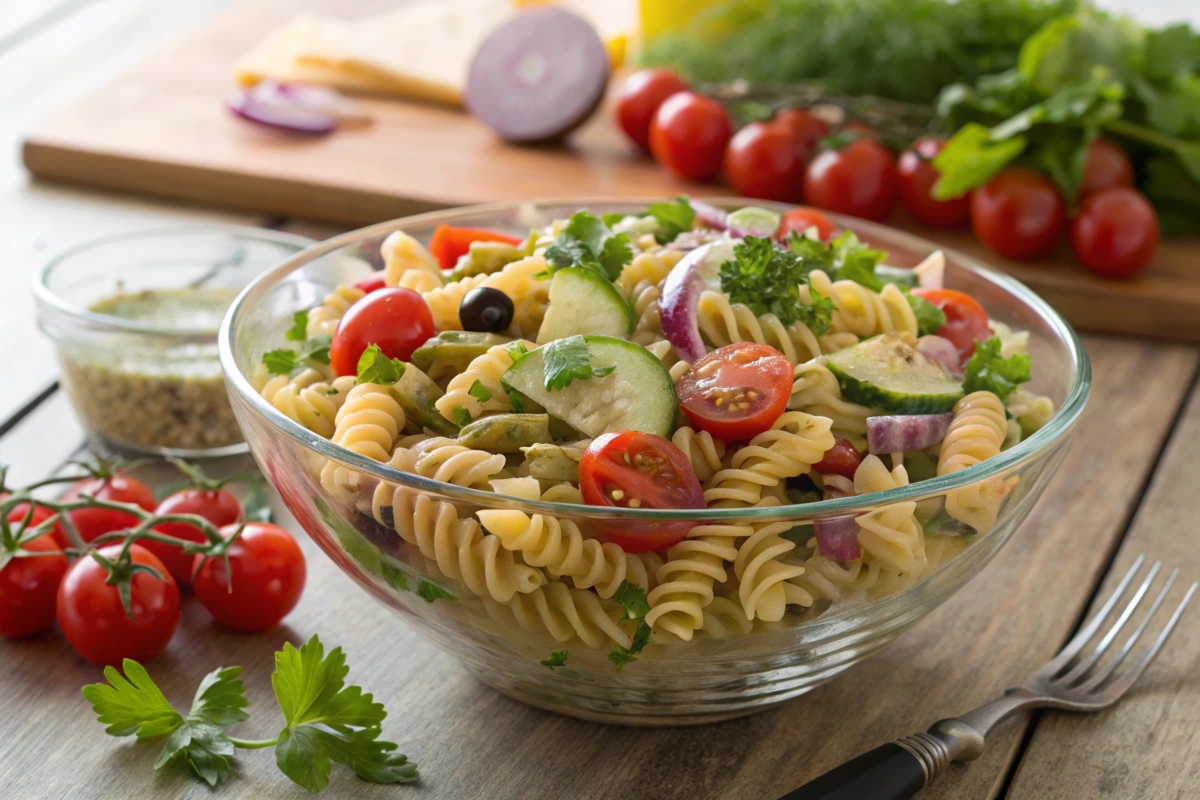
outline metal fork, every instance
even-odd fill
[[[1154,642],[1124,669],[1118,671],[1163,604],[1180,573],[1175,569],[1139,624],[1107,663],[1099,665],[1144,599],[1163,565],[1157,561],[1093,649],[1085,653],[1085,647],[1111,617],[1146,560],[1140,555],[1101,608],[1051,661],[1035,674],[1025,686],[1007,690],[1003,696],[961,716],[938,721],[925,732],[901,738],[855,758],[784,796],[781,800],[906,800],[933,781],[952,761],[969,761],[982,755],[987,734],[1004,719],[1019,712],[1041,707],[1077,711],[1096,711],[1112,705],[1127,692],[1164,645],[1200,585],[1193,582]]]

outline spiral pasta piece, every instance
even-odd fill
[[[836,308],[831,318],[830,329],[834,334],[851,333],[857,337],[866,338],[884,333],[905,332],[917,336],[919,329],[915,314],[904,293],[894,284],[886,284],[880,292],[875,292],[854,281],[848,280],[832,281],[826,273],[820,270],[815,270],[809,274],[810,285],[820,296],[831,298]]]
[[[859,451],[867,449],[866,433],[867,429],[866,419],[882,412],[848,401],[843,397],[837,379],[821,361],[810,361],[796,366],[792,391],[788,404],[788,409],[801,410],[814,415],[828,418],[832,421],[831,429],[834,434],[851,441]]]
[[[740,604],[728,598],[717,596],[703,610],[703,621],[698,630],[715,639],[722,639],[738,635],[743,635],[750,632],[754,626],[753,622],[747,618]]]
[[[407,451],[411,456],[411,465],[406,471],[439,481],[469,488],[489,488],[489,481],[505,472],[506,466],[505,456],[458,445],[454,439],[435,437],[420,442]]]
[[[683,251],[658,248],[653,250],[643,252],[634,257],[632,261],[623,268],[615,283],[626,295],[633,304],[636,287],[647,285],[656,286],[662,282],[685,254]]]
[[[468,367],[449,381],[445,394],[436,401],[435,406],[444,417],[454,420],[457,409],[465,409],[472,421],[487,413],[512,411],[511,401],[501,382],[502,375],[513,363],[512,349],[516,343],[531,349],[537,347],[534,343],[524,340],[494,346],[471,361]],[[481,400],[470,393],[477,381],[487,395],[491,395],[486,400]]]
[[[518,627],[528,632],[549,633],[557,642],[568,642],[577,638],[589,647],[598,648],[617,646],[628,648],[632,643],[631,634],[622,628],[618,621],[623,613],[621,607],[611,600],[603,600],[591,591],[571,588],[561,581],[552,580],[529,593],[515,595],[508,603],[496,602],[485,596],[483,602],[492,618],[506,627]],[[632,623],[625,622],[626,627],[633,628]]]
[[[755,505],[762,499],[764,488],[780,486],[785,479],[806,473],[834,444],[830,419],[798,411],[790,411],[781,415],[769,430],[760,434],[734,453],[728,467],[714,474],[708,483],[704,493],[706,505],[719,507]]]
[[[784,563],[781,559],[797,547],[795,543],[780,536],[794,526],[790,520],[755,524],[753,533],[741,543],[734,561],[734,572],[739,581],[738,595],[745,616],[750,620],[778,621],[782,618],[788,604],[811,605],[811,597],[789,581],[803,574],[804,568],[796,564]]]
[[[319,335],[327,335],[332,336],[336,331],[341,319],[353,304],[365,296],[365,292],[351,284],[341,284],[325,297],[322,304],[308,311],[306,330],[307,337],[312,338]]]
[[[293,378],[281,375],[272,377],[261,389],[261,395],[274,407],[290,419],[322,437],[329,438],[334,436],[336,429],[336,416],[354,385],[354,376],[337,377],[331,384],[327,383],[324,375],[313,369],[306,369]]]
[[[445,283],[440,265],[426,248],[412,236],[402,231],[393,231],[383,242],[379,251],[385,264],[384,273],[385,286],[410,288],[416,291],[428,291],[428,289],[417,289],[416,285],[428,286],[432,289],[441,286]],[[429,277],[423,279],[416,277],[420,272]],[[409,285],[405,285],[402,280],[407,274]]]
[[[937,470],[939,476],[965,469],[999,454],[1007,432],[1005,406],[995,394],[985,391],[977,391],[959,400],[954,409],[954,417],[942,442]],[[972,527],[980,534],[989,530],[995,525],[1000,505],[1015,486],[1017,475],[1006,481],[998,476],[947,492],[945,499],[946,512],[952,517]]]
[[[709,480],[723,465],[722,461],[726,453],[726,446],[723,440],[714,438],[708,431],[697,431],[687,425],[678,429],[672,437],[671,441],[687,458],[699,480],[703,483]]]
[[[907,576],[912,582],[926,572],[925,540],[921,527],[914,517],[916,506],[914,500],[890,504],[858,516],[856,521],[860,529],[858,539],[864,558],[894,573]],[[888,490],[908,485],[908,477],[903,465],[889,471],[877,455],[868,455],[856,470],[854,481],[856,494],[860,495]]]
[[[354,452],[380,462],[387,462],[392,455],[392,448],[406,422],[405,412],[390,392],[391,387],[370,383],[353,386],[335,417],[336,425],[331,441]],[[363,478],[361,473],[328,461],[321,472],[321,484],[331,492],[342,493],[357,487]]]
[[[637,285],[629,297],[636,321],[634,329],[630,336],[630,340],[637,344],[645,346],[661,339],[662,335],[661,326],[661,311],[659,301],[661,291],[658,285],[644,282]]]
[[[547,264],[543,256],[535,255],[507,264],[499,272],[468,277],[425,293],[423,297],[430,308],[437,331],[463,330],[458,311],[464,296],[475,288],[488,287],[504,292],[514,302],[514,321],[509,330],[513,335],[534,338],[544,316],[548,302],[550,281],[538,279],[538,275],[546,271]]]
[[[667,560],[655,575],[657,584],[647,596],[651,609],[645,617],[647,623],[659,630],[666,631],[685,641],[691,640],[694,631],[703,624],[703,610],[714,598],[714,583],[724,583],[727,578],[725,563],[735,560],[738,551],[737,540],[753,535],[753,528],[748,525],[715,524],[694,526],[686,539],[667,550]]]
[[[819,340],[808,327],[799,321],[785,325],[773,314],[769,313],[757,316],[745,305],[738,303],[731,304],[727,295],[712,290],[701,293],[698,309],[698,321],[700,330],[704,337],[715,349],[737,342],[754,342],[770,346],[780,351],[794,364],[805,362],[822,354]]]

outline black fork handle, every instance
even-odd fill
[[[923,788],[926,782],[925,769],[915,755],[895,742],[890,742],[848,761],[799,788],[783,796],[780,800],[907,800]]]

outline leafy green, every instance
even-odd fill
[[[319,638],[315,636],[298,650],[288,642],[276,656],[276,667],[271,683],[286,722],[276,745],[276,764],[289,778],[312,793],[322,791],[328,784],[332,761],[344,765],[366,780],[377,783],[411,782],[417,779],[416,767],[396,751],[396,744],[378,739],[386,712],[383,706],[356,686],[344,686],[348,669],[342,648],[335,648],[326,656]]]
[[[557,667],[565,665],[568,655],[568,650],[566,650],[552,652],[547,659],[540,661],[540,664],[549,668],[552,670]]]
[[[452,601],[457,601],[457,595],[430,582],[422,580],[418,583],[416,594],[427,602],[432,603],[439,599],[444,599]]]
[[[303,367],[304,363],[310,360],[325,364],[330,364],[330,355],[331,337],[327,334],[322,334],[306,341],[299,351],[288,349],[281,349],[269,351],[263,354],[262,361],[270,374],[279,375],[289,375],[299,368]],[[294,326],[289,335],[295,330]]]
[[[785,325],[800,322],[806,325],[818,336],[827,332],[834,307],[831,299],[819,297],[807,283],[807,273],[812,270],[794,250],[776,247],[769,237],[746,237],[734,247],[734,258],[721,265],[719,273],[722,291],[729,295],[731,302],[744,304],[756,315],[772,313]],[[800,300],[802,290],[807,291],[811,302],[806,304]],[[817,244],[823,251],[825,245]]]
[[[613,600],[622,607],[622,615],[618,621],[637,620],[637,625],[628,648],[620,646],[613,648],[608,657],[619,673],[626,664],[636,661],[636,657],[650,641],[651,628],[644,618],[645,614],[649,612],[650,606],[644,589],[628,581],[623,581],[613,596]]]
[[[680,233],[691,230],[695,219],[695,213],[691,206],[688,198],[682,195],[675,198],[675,202],[667,203],[655,203],[648,206],[647,213],[657,221],[659,228],[655,235],[657,241],[661,244],[667,244],[673,241]]]
[[[286,332],[285,337],[288,341],[304,341],[307,337],[308,310],[302,310],[297,312],[293,316],[293,326]]]
[[[924,298],[905,292],[906,298],[913,311],[918,323],[918,335],[922,336],[936,333],[946,322],[946,316],[943,311]]]
[[[615,280],[625,265],[633,259],[633,252],[627,235],[613,233],[605,221],[592,215],[586,211],[579,211],[572,215],[554,242],[546,251],[545,255],[553,269],[579,266],[593,268],[604,274],[610,280]]]
[[[468,390],[468,394],[483,403],[489,401],[492,397],[491,392],[484,386],[480,380],[476,380]]]
[[[968,123],[955,134],[931,163],[940,175],[931,192],[936,199],[945,200],[960,197],[970,190],[987,182],[1024,151],[1027,142],[1024,137],[1016,136],[1004,141],[994,141],[988,128],[976,123]]]
[[[1031,361],[1027,354],[1018,354],[1006,359],[1001,355],[1002,343],[998,336],[993,336],[985,341],[977,343],[975,351],[964,367],[963,391],[967,393],[983,390],[993,392],[1003,401],[1020,384],[1030,380]]]
[[[549,391],[560,390],[567,387],[576,379],[602,378],[612,373],[616,365],[609,365],[597,368],[591,367],[589,347],[581,334],[553,341],[546,345],[544,351],[544,386]]]
[[[356,384],[370,383],[386,386],[395,384],[402,378],[406,370],[406,365],[403,361],[387,357],[376,344],[371,344],[363,352],[358,361]]]

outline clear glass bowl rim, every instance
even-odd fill
[[[248,226],[213,223],[214,224],[161,226],[107,235],[79,243],[58,254],[37,270],[32,281],[32,290],[37,300],[72,320],[94,330],[184,340],[204,339],[212,341],[219,333],[219,328],[171,328],[94,312],[68,302],[49,287],[54,271],[68,261],[93,249],[138,240],[203,235],[221,235],[274,244],[292,245],[300,248],[297,255],[316,244],[311,238],[282,231]]]
[[[514,203],[485,204],[421,213],[360,228],[317,243],[290,257],[252,281],[235,300],[222,322],[218,345],[220,362],[228,383],[250,409],[281,434],[324,457],[378,479],[485,507],[500,507],[560,516],[651,521],[792,520],[853,514],[895,503],[941,496],[957,488],[1019,468],[1069,434],[1087,403],[1091,380],[1090,360],[1077,333],[1052,307],[1021,283],[988,267],[971,257],[895,228],[839,214],[828,214],[839,225],[894,238],[917,252],[940,250],[969,270],[1013,294],[1036,313],[1067,344],[1076,369],[1068,397],[1045,426],[1009,450],[969,468],[891,490],[812,503],[746,508],[696,509],[643,509],[611,508],[523,499],[445,483],[402,471],[353,452],[319,436],[283,415],[257,393],[237,366],[232,343],[234,323],[265,292],[295,270],[327,254],[415,224],[451,223],[463,217],[547,206],[584,208],[607,205],[632,206],[667,201],[671,198],[568,198]],[[719,206],[744,206],[745,198],[705,197],[704,201]],[[754,205],[785,211],[795,206],[755,200]]]

